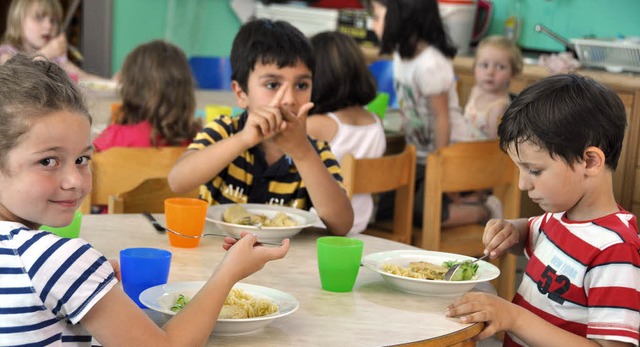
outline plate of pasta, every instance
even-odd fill
[[[214,224],[231,237],[239,238],[242,231],[249,231],[257,235],[259,241],[277,243],[286,238],[289,238],[297,234],[303,229],[311,226],[317,223],[319,219],[316,214],[308,211],[285,206],[248,203],[250,204],[222,204],[209,207],[206,219]]]
[[[492,280],[500,276],[500,270],[492,264],[483,260],[476,262],[477,266],[467,279],[456,281],[446,281],[441,278],[451,265],[459,262],[463,263],[475,260],[476,258],[457,254],[422,250],[397,250],[374,253],[363,257],[362,265],[380,274],[384,280],[396,289],[408,293],[433,296],[458,296],[474,288],[478,284]]]
[[[241,283],[236,283],[225,301],[212,335],[225,336],[233,336],[249,334],[259,331],[277,319],[290,315],[298,309],[300,303],[291,295],[272,288],[256,285]],[[204,285],[206,281],[188,281],[186,282],[176,282],[155,286],[147,289],[140,294],[139,298],[142,303],[150,309],[168,315],[174,315],[188,303]]]

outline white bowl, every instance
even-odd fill
[[[215,223],[218,227],[232,237],[239,238],[242,231],[249,231],[257,235],[259,241],[280,243],[284,238],[289,238],[297,234],[303,229],[316,223],[319,219],[317,215],[308,211],[294,208],[276,205],[256,204],[240,204],[249,212],[255,214],[261,214],[273,219],[278,212],[285,213],[299,225],[286,227],[257,227],[253,226],[228,223],[223,221],[223,212],[227,209],[235,204],[222,204],[209,207],[206,219],[211,222]]]
[[[475,260],[475,258],[467,256],[450,253],[421,250],[397,250],[375,253],[363,257],[362,262],[365,267],[377,272],[393,287],[401,291],[414,294],[433,296],[458,296],[474,288],[477,284],[493,280],[499,276],[500,270],[492,264],[485,261],[478,261],[479,266],[475,278],[471,280],[461,281],[428,280],[424,279],[411,278],[392,274],[383,270],[383,264],[391,264],[404,267],[408,267],[410,262],[424,261],[439,265],[447,261],[456,260],[456,261]]]
[[[296,311],[299,306],[298,301],[291,295],[272,288],[242,283],[238,283],[233,287],[241,289],[257,298],[269,299],[277,304],[279,308],[279,312],[270,315],[258,317],[242,319],[218,319],[217,323],[212,333],[213,335],[224,336],[235,336],[253,333],[260,330],[269,324],[274,320],[288,315]],[[206,281],[189,281],[187,282],[175,282],[152,287],[145,290],[140,294],[139,299],[142,303],[150,309],[169,315],[175,315],[176,313],[170,310],[171,306],[176,302],[179,293],[191,299],[202,287]]]

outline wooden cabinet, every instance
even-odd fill
[[[624,74],[615,74],[597,70],[581,69],[578,73],[591,78],[613,89],[620,97],[627,111],[628,123],[622,150],[617,169],[614,175],[614,194],[619,204],[629,211],[640,217],[640,124],[640,75]],[[474,82],[473,68],[473,57],[456,57],[454,61],[454,67],[458,80],[458,91],[461,105],[465,105]],[[517,93],[532,83],[549,75],[544,67],[532,65],[525,65],[523,72],[511,84],[511,91]],[[525,192],[522,202],[522,217],[540,213],[539,207],[531,202]]]

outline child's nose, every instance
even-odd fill
[[[63,176],[61,181],[61,185],[63,189],[67,190],[74,189],[78,189],[84,185],[85,177],[81,171],[81,169],[75,165],[63,171]]]
[[[532,188],[531,183],[531,182],[527,177],[521,170],[520,172],[518,182],[518,188],[522,191],[527,191],[531,189]]]
[[[284,106],[291,106],[295,104],[295,89],[290,87],[285,92],[282,99],[281,104]]]

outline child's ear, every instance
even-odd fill
[[[237,81],[233,80],[231,84],[232,91],[235,96],[236,97],[238,106],[243,109],[247,109],[249,104],[248,100],[248,96],[246,92],[245,92]]]
[[[602,171],[606,169],[606,165],[605,160],[606,160],[604,152],[600,148],[593,146],[589,146],[585,151],[583,155],[584,160],[585,164],[585,169],[590,173],[597,173]]]

